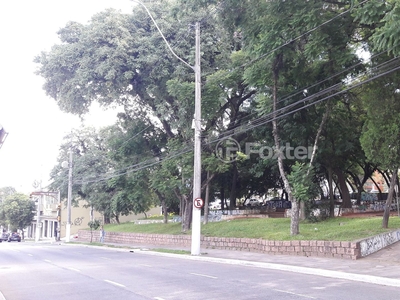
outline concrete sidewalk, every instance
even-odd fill
[[[201,255],[197,256],[165,253],[156,252],[151,250],[156,248],[176,250],[184,250],[190,252],[190,248],[175,247],[171,246],[137,245],[129,245],[105,243],[106,246],[124,247],[126,248],[107,248],[122,251],[130,251],[136,253],[151,255],[157,255],[202,261],[240,265],[271,269],[336,278],[389,286],[400,287],[400,242],[399,242],[365,258],[357,260],[349,260],[330,258],[298,256],[280,255],[271,255],[262,253],[246,252],[229,250],[207,249],[201,249]]]

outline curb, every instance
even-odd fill
[[[217,263],[226,264],[247,266],[267,269],[284,271],[303,274],[334,278],[381,285],[387,286],[400,287],[400,280],[398,279],[359,274],[313,268],[271,263],[256,262],[240,260],[218,258],[199,256],[190,256],[175,254],[153,252],[150,250],[140,250],[140,253],[144,253],[150,255],[167,256],[165,257],[181,258],[189,260],[206,261]]]
[[[99,249],[104,249],[122,252],[128,252],[148,255],[161,256],[175,258],[198,261],[205,261],[223,264],[239,265],[244,266],[275,270],[291,272],[295,273],[325,277],[348,280],[379,285],[396,287],[400,287],[400,280],[396,279],[376,276],[345,272],[321,269],[317,268],[303,267],[291,265],[271,263],[248,261],[243,260],[219,258],[202,256],[203,255],[196,256],[177,254],[157,252],[147,248],[117,248],[104,246],[92,246],[84,244],[66,244],[63,245],[71,246],[92,247]]]

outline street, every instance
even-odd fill
[[[186,299],[300,299],[398,299],[399,288],[338,279],[246,266],[183,259],[178,257],[168,257],[156,255],[150,255],[146,252],[75,245],[35,243],[31,242],[11,243],[2,242],[0,246],[0,300],[71,299]]]

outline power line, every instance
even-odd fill
[[[327,100],[331,98],[345,93],[350,90],[377,79],[400,69],[399,64],[390,69],[378,74],[373,74],[368,78],[351,85],[345,89],[337,91],[333,94],[324,97],[316,101],[307,104],[299,108],[286,112],[280,111],[276,117],[274,118],[271,113],[268,118],[257,124],[241,129],[241,130],[211,141],[204,143],[204,145],[209,145],[240,133],[248,131],[265,124],[302,110]],[[192,145],[189,145],[182,149],[182,150],[170,153],[161,159],[153,158],[137,164],[136,165],[132,165],[124,169],[127,170],[122,172],[111,174],[105,174],[101,177],[96,179],[83,179],[76,182],[82,184],[95,183],[108,180],[117,177],[145,169],[163,162],[193,151]],[[395,63],[400,61],[397,57],[396,59],[391,59],[391,63]],[[385,62],[376,67],[387,66],[388,62]],[[338,90],[336,85],[330,88],[331,91]],[[305,100],[305,98],[296,102],[296,104]],[[282,108],[286,109],[287,107]]]
[[[308,90],[314,88],[319,85],[334,78],[355,68],[364,62],[360,62],[327,78],[309,86],[301,88],[297,91],[287,95],[278,100],[278,104],[284,101],[290,100],[292,98],[304,92],[304,90]],[[338,85],[342,86],[342,80],[336,84],[307,97],[302,99],[298,100],[299,102],[306,101],[310,100],[310,97],[314,97],[321,96],[321,94],[332,91],[330,90]],[[250,119],[247,121],[254,123],[261,119],[261,122],[264,118],[268,118],[268,114],[256,119],[251,120],[251,117],[258,113],[254,112],[236,120],[236,122],[243,121]],[[380,68],[387,64],[392,63],[390,62],[398,58],[393,58],[389,60],[378,65],[372,68]],[[374,59],[383,54],[387,51],[383,51],[379,53],[371,56],[371,60]],[[272,104],[271,104],[263,110],[267,110],[272,108]],[[366,74],[370,70],[367,70],[363,73]],[[232,128],[231,131],[235,131],[235,128]],[[207,137],[207,135],[203,135],[203,137]],[[396,45],[391,48],[396,47],[398,45]],[[225,130],[224,133],[228,133]],[[284,109],[284,107],[280,109]]]
[[[370,0],[365,0],[345,11],[328,20],[317,26],[294,38],[286,42],[281,45],[276,47],[264,54],[254,59],[247,63],[242,65],[241,67],[245,67],[252,64],[257,61],[271,54],[284,47],[301,38],[311,33],[321,27],[326,25],[327,24],[349,12],[355,7],[359,6],[369,1]]]
[[[386,75],[396,70],[400,67],[396,66],[388,70],[387,69],[399,62],[399,58],[395,57],[378,65],[373,68],[366,71],[352,80],[354,82],[374,71],[373,76],[365,80],[360,80],[358,83],[351,85],[351,82],[345,83],[341,82],[327,88],[314,94],[290,104],[275,111],[275,119],[274,116],[274,111],[262,117],[252,121],[248,126],[238,127],[224,132],[223,136],[213,139],[208,142],[204,143],[204,145],[209,145],[233,136],[253,129],[296,112],[334,97],[342,94],[354,88],[370,81]],[[119,169],[107,174],[101,175],[102,174],[93,175],[96,177],[102,176],[96,179],[84,178],[76,180],[77,183],[91,183],[103,181],[147,168],[165,161],[193,151],[193,143],[186,142],[187,146],[180,150],[168,153],[164,157],[160,156],[132,165]],[[324,97],[322,98],[308,104],[306,103],[320,97]],[[345,85],[350,86],[343,90],[339,90]],[[305,104],[299,108],[295,108],[299,104]],[[288,111],[289,108],[294,108],[294,110]],[[205,135],[202,137],[211,137],[206,135]],[[131,139],[138,135],[138,134],[131,138]]]
[[[318,28],[327,24],[333,20],[350,11],[350,9],[319,25],[297,37],[287,42],[280,46],[275,48],[269,52],[253,60],[246,64],[241,66],[242,68],[249,65],[262,58],[285,46],[294,41],[295,41],[305,35],[310,33]],[[152,17],[151,17],[158,30],[159,30],[164,40],[167,44],[169,48],[174,55],[175,56],[187,65],[192,68],[191,66],[177,56],[171,48],[160,30]],[[115,175],[113,176],[120,176],[132,172],[128,169],[133,166],[131,166],[125,169],[127,170],[123,173]],[[326,92],[330,92],[339,87],[335,85],[335,86],[330,87],[329,90],[324,91]],[[248,128],[246,131],[259,126],[263,124],[263,121],[261,124],[255,125],[254,124],[252,128]],[[356,5],[357,6],[367,2],[369,0],[366,0]],[[317,101],[306,106],[312,105],[317,103],[320,101]],[[310,100],[303,99],[298,102],[304,101],[308,101]],[[321,94],[317,95],[313,96],[316,97],[323,95]],[[261,121],[262,121],[260,117],[260,120],[256,120],[256,122]],[[287,110],[288,107],[283,108]],[[140,1],[136,1],[134,2],[139,2],[140,4]],[[148,9],[145,6],[146,10]],[[294,112],[290,112],[288,113],[292,113]],[[149,15],[151,16],[150,12]],[[304,109],[305,107],[301,108]]]
[[[322,23],[302,34],[296,37],[277,47],[267,53],[260,56],[256,58],[245,64],[243,64],[230,70],[231,73],[250,65],[262,58],[269,55],[276,51],[293,42],[308,34],[325,25],[329,23],[335,19],[351,11],[355,7],[364,4],[370,0],[366,0],[362,2],[332,18]],[[286,100],[290,98],[301,93],[306,89],[309,89],[316,86],[350,70],[363,63],[364,62],[360,62],[350,67],[345,70],[343,70],[338,73],[311,86],[299,89],[299,91],[286,96],[282,99],[278,101],[278,103]],[[259,113],[255,112],[236,120],[238,121],[249,118],[254,115]],[[377,55],[387,52],[385,50]],[[394,45],[391,49],[395,47]]]
[[[284,111],[289,107],[284,107],[280,109],[275,112],[276,117],[273,117],[274,113],[273,112],[257,120],[257,124],[251,124],[247,126],[234,128],[227,135],[224,131],[224,135],[215,139],[213,139],[205,144],[212,144],[219,141],[226,139],[227,137],[231,137],[240,133],[246,132],[250,130],[266,124],[273,121],[294,113],[301,110],[329,99],[336,96],[343,94],[348,91],[354,88],[386,75],[399,69],[400,69],[400,66],[395,66],[395,67],[366,79],[358,82],[354,84],[343,90],[337,91],[333,94],[326,96],[323,98],[288,112]],[[289,106],[291,107],[295,106],[303,102],[305,103],[307,101],[312,100],[314,95],[309,96],[309,97],[299,100]],[[334,91],[345,84],[341,84],[340,86],[336,85],[329,88],[330,91]],[[391,63],[395,63],[400,61],[397,57],[397,60]],[[380,65],[386,66],[386,62]]]

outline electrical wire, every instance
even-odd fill
[[[255,128],[294,113],[302,110],[327,100],[331,98],[345,93],[350,90],[372,81],[389,74],[395,71],[400,69],[400,65],[397,65],[383,72],[384,73],[373,74],[368,78],[362,81],[357,82],[353,84],[342,90],[338,91],[333,94],[327,96],[318,100],[307,104],[303,106],[287,112],[277,115],[270,114],[270,118],[263,121],[257,124],[247,128],[243,128],[238,132],[232,133],[229,135],[224,135],[224,137],[219,139],[204,143],[203,145],[209,145],[232,136]],[[126,171],[112,174],[105,176],[95,179],[83,179],[80,181],[74,181],[77,183],[86,184],[91,183],[95,183],[108,180],[117,177],[148,168],[179,156],[193,151],[193,147],[188,146],[180,151],[167,154],[163,159],[153,159],[147,160],[138,164],[130,166]],[[385,62],[378,66],[386,66],[388,62]],[[398,59],[393,63],[400,62],[400,59],[396,58]],[[298,101],[303,103],[304,99]]]
[[[339,88],[345,85],[344,83],[335,85],[327,89],[330,92],[334,92],[334,93],[315,101],[308,104],[305,104],[306,101],[309,101],[315,98],[314,95],[299,100],[289,105],[293,108],[299,104],[304,103],[305,105],[299,108],[293,110],[288,112],[285,112],[289,107],[286,106],[274,112],[269,113],[268,115],[264,116],[248,126],[238,127],[226,132],[221,136],[211,140],[205,144],[212,144],[241,133],[251,130],[260,126],[294,113],[301,110],[329,99],[336,96],[343,94],[348,91],[363,84],[367,83],[378,78],[386,75],[399,69],[400,66],[395,66],[388,70],[382,72],[378,74],[372,74],[372,77],[358,82],[340,91]],[[392,63],[400,62],[400,58],[396,58],[396,61],[392,61]],[[364,76],[359,76],[360,78],[367,75],[369,71],[366,73],[362,75]],[[387,63],[380,64],[387,67]],[[352,80],[356,82],[356,79]]]
[[[81,181],[86,183],[95,182],[106,180],[117,176],[121,176],[159,163],[165,160],[170,159],[188,152],[193,151],[193,149],[188,149],[171,154],[162,160],[154,162],[148,160],[139,164],[127,167],[124,172],[116,173],[105,178],[98,179],[93,181]],[[330,19],[297,37],[283,44],[243,65],[237,68],[243,68],[267,56],[292,42],[297,40],[323,26],[346,13],[352,10],[349,9]],[[356,87],[354,86],[349,88],[306,105],[293,111],[288,112],[279,116],[279,118],[316,104],[332,97],[336,95],[341,94],[350,89]],[[247,131],[272,121],[272,118],[263,117],[253,121],[252,126],[241,130],[240,132]],[[133,0],[142,5],[146,10],[169,48],[174,55],[188,66],[192,68],[192,67],[176,55],[167,41],[148,10],[139,0]],[[319,97],[326,93],[331,92],[337,89],[342,85],[339,83],[313,95],[313,99]],[[290,107],[285,107],[281,110],[295,106],[299,103],[311,100],[311,98],[307,97],[290,105]],[[358,6],[368,2],[368,0],[366,0],[356,5]],[[239,132],[233,132],[227,135],[230,136],[237,134]],[[125,143],[137,136],[141,132],[124,142]],[[398,68],[389,70],[388,73],[392,72]],[[366,81],[355,86],[371,81],[370,80]],[[343,71],[332,76],[335,76],[345,71]],[[277,111],[275,113],[275,118],[277,118]],[[321,82],[329,80],[328,78]],[[228,136],[224,134],[225,139]],[[279,102],[284,101],[282,98]],[[312,86],[322,83],[320,82]],[[257,121],[257,125],[253,123]],[[214,140],[211,142],[215,142],[218,140]],[[267,116],[270,117],[271,113]],[[280,110],[278,114],[281,114]],[[379,75],[384,76],[385,74]],[[375,79],[380,77],[376,77]],[[293,95],[289,97],[295,96]]]

